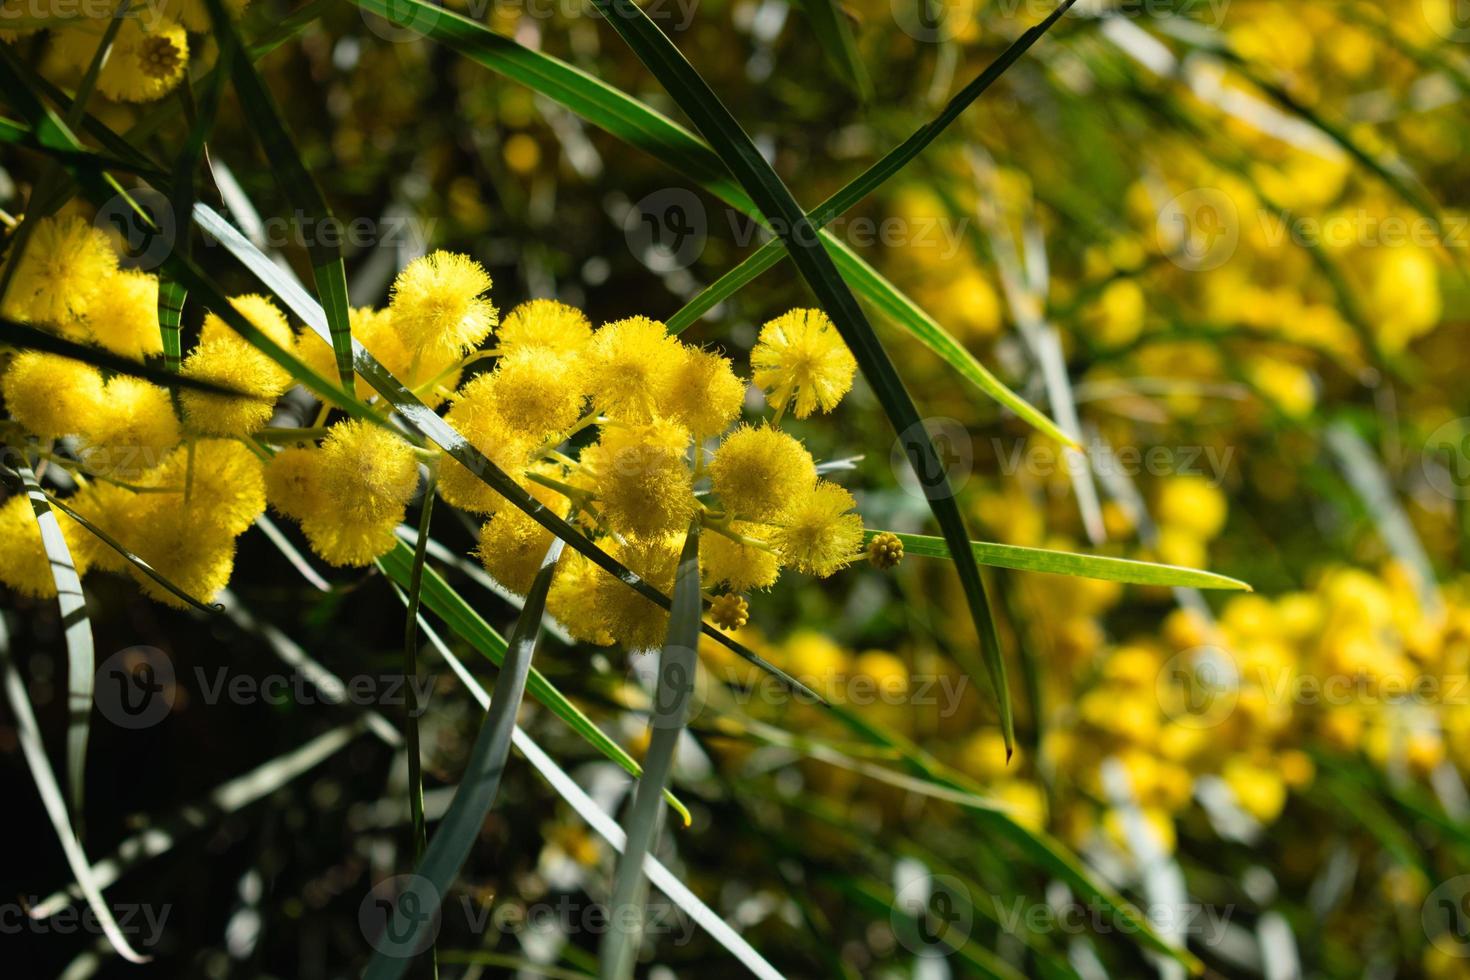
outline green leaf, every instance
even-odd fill
[[[158,316],[162,338],[163,354],[167,370],[176,374],[180,370],[182,354],[181,333],[181,320],[187,292],[184,288],[166,277],[160,277],[158,292]]]
[[[273,97],[260,78],[237,33],[221,0],[206,0],[223,59],[228,56],[235,88],[245,117],[258,138],[282,192],[296,212],[317,230],[306,237],[318,295],[327,317],[339,379],[346,390],[353,387],[352,354],[345,269],[336,236],[326,233],[336,222],[318,184],[301,159]]]
[[[676,572],[671,611],[665,643],[661,653],[652,714],[652,731],[642,777],[638,780],[631,809],[626,817],[626,843],[616,870],[613,896],[608,908],[608,928],[602,940],[600,954],[602,980],[629,980],[642,937],[643,908],[646,891],[643,862],[657,838],[662,817],[661,796],[670,779],[676,747],[687,723],[689,699],[694,687],[701,611],[698,557],[699,523],[696,519],[689,528]]]
[[[737,932],[693,893],[689,888],[653,855],[646,855],[643,866],[649,881],[731,953],[759,980],[781,980],[782,976]],[[621,851],[625,845],[625,835],[607,813],[520,728],[512,730],[512,743],[553,788],[590,827],[616,850]],[[482,707],[489,708],[491,698],[432,629],[420,620],[426,636]]]
[[[131,963],[142,964],[152,959],[136,952],[129,944],[101,893],[85,851],[68,821],[65,803],[53,772],[25,686],[13,663],[5,620],[0,616],[0,667],[3,671],[5,692],[15,721],[17,737],[48,816],[60,842],[69,868],[104,935],[117,953]]]
[[[135,361],[103,348],[75,342],[28,324],[21,323],[0,315],[0,343],[8,344],[20,349],[40,351],[83,362],[110,372],[140,378],[171,389],[188,389],[228,396],[250,396],[235,389],[205,380],[180,376],[145,363]]]
[[[67,735],[67,777],[73,826],[81,828],[85,782],[85,763],[96,669],[94,636],[79,575],[57,518],[31,467],[22,460],[16,467],[31,505],[54,582],[67,651],[68,724]]]
[[[744,189],[729,179],[729,171],[705,142],[662,114],[596,78],[549,55],[528,49],[474,22],[422,0],[352,0],[361,8],[403,25],[453,49],[474,62],[514,80],[555,101],[600,128],[657,158],[743,213],[761,216]],[[824,230],[818,233],[844,274],[871,305],[930,348],[972,384],[1046,434],[1069,446],[1072,441],[1049,419],[999,381],[927,313],[833,235]]]
[[[828,60],[861,101],[868,102],[873,96],[872,82],[859,56],[849,23],[837,0],[801,0],[801,6],[805,11],[816,39]]]
[[[494,803],[511,747],[511,738],[544,618],[546,597],[564,544],[554,538],[511,633],[487,712],[454,796],[405,889],[398,895],[393,910],[394,924],[387,928],[364,975],[369,980],[396,980],[406,972],[429,924],[434,921],[443,900],[469,854]],[[413,899],[412,915],[399,915],[409,895]],[[409,613],[411,623],[416,621],[416,606],[410,594]],[[416,557],[414,574],[422,570],[422,551]],[[420,543],[426,539],[425,528],[420,529]]]
[[[969,536],[942,463],[912,399],[852,293],[797,202],[725,106],[668,39],[631,0],[596,0],[598,8],[696,125],[771,223],[776,225],[794,263],[838,329],[893,426],[912,468],[925,486],[930,508],[955,555],[955,566],[979,636],[984,667],[996,697],[1008,753],[1014,745],[1014,726],[1004,660],[980,570],[968,548]],[[967,651],[960,658],[969,667],[971,659]]]
[[[503,666],[507,643],[432,567],[425,566],[422,590],[422,603],[446,624],[449,629],[497,666]],[[640,775],[641,767],[538,671],[532,666],[527,683],[529,693],[602,754],[632,775]],[[414,551],[399,540],[393,550],[378,559],[378,565],[400,588],[409,586]],[[683,804],[671,799],[687,822],[690,818]]]
[[[1139,585],[1253,591],[1248,583],[1212,572],[1144,561],[978,541],[971,541],[969,550],[980,564],[1024,571],[1074,576]],[[905,556],[949,559],[952,555],[943,539],[931,536],[870,530],[865,533],[867,541],[881,533],[893,533],[904,545]]]

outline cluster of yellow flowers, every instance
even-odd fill
[[[696,518],[703,529],[700,571],[718,623],[733,628],[747,621],[746,591],[773,586],[783,567],[827,577],[863,553],[864,527],[850,492],[821,476],[803,442],[779,427],[782,416],[831,411],[851,387],[857,364],[821,311],[797,308],[764,324],[751,357],[755,385],[764,391],[771,417],[757,425],[738,424],[748,391],[727,357],[677,341],[660,322],[637,316],[594,328],[580,311],[551,299],[526,302],[500,321],[486,271],[469,257],[437,251],[410,263],[395,280],[387,308],[352,310],[351,332],[387,370],[434,405],[448,404],[447,421],[545,506],[576,523],[602,546],[657,587],[670,590],[684,535]],[[160,386],[46,353],[14,355],[0,379],[0,390],[16,431],[71,451],[44,455],[72,472],[81,488],[70,504],[193,596],[209,598],[228,581],[235,538],[269,505],[300,524],[314,552],[334,566],[367,566],[390,549],[426,463],[437,469],[437,491],[446,502],[485,517],[478,552],[488,572],[513,591],[525,592],[551,541],[550,533],[451,457],[415,446],[382,417],[339,421],[306,429],[269,426],[293,376],[210,311],[181,374],[243,392],[237,396],[183,389],[175,400]],[[6,315],[139,359],[161,352],[155,277],[120,269],[107,237],[77,216],[39,221],[4,302]],[[655,606],[569,551],[550,599],[552,611],[583,639],[641,649],[661,641],[665,617]],[[0,579],[32,595],[52,591],[34,523],[22,498],[5,505],[8,559],[0,564]],[[332,348],[311,330],[298,334],[269,298],[244,294],[229,301],[240,316],[326,377],[335,374]],[[120,560],[74,532],[81,567],[121,568]],[[493,366],[458,383],[468,367],[493,358]],[[374,402],[377,394],[358,378],[357,395]],[[875,565],[896,559],[880,540]]]
[[[121,20],[96,81],[97,92],[119,103],[152,102],[170,93],[181,83],[188,68],[190,53],[189,33],[208,33],[213,26],[205,0],[81,0],[7,0],[0,4],[0,41],[11,42],[45,31],[50,32],[41,71],[51,80],[69,85],[82,77],[98,54],[110,21]],[[238,16],[248,4],[248,0],[222,0],[230,16]]]

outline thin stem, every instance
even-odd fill
[[[422,769],[418,722],[419,708],[416,695],[418,636],[417,618],[420,600],[423,568],[425,563],[435,492],[436,470],[430,466],[422,499],[414,560],[410,578],[404,640],[403,665],[406,693],[405,742],[408,764],[409,798],[414,840],[415,865],[421,857],[427,844],[423,805]]]
[[[265,427],[256,434],[262,440],[275,444],[284,444],[311,441],[324,437],[329,434],[330,427],[318,425],[310,427]]]

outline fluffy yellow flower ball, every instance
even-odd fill
[[[697,436],[713,435],[724,431],[739,415],[747,387],[735,374],[729,359],[709,351],[685,347],[683,360],[674,373],[670,389],[661,408],[662,412]]]
[[[80,217],[68,216],[59,218],[45,218],[36,223],[18,263],[4,301],[3,312],[11,318],[49,324],[63,329],[86,315],[94,298],[117,271],[117,258],[105,234]]]
[[[515,430],[529,439],[539,441],[567,429],[580,415],[584,399],[578,360],[532,349],[522,349],[499,359],[494,372],[477,376],[462,388],[458,398],[483,402],[475,411],[492,411]]]
[[[30,497],[21,493],[0,503],[0,581],[20,594],[36,598],[54,598],[57,594],[51,565],[44,548],[41,533]],[[79,546],[82,537],[91,535],[58,510],[53,509],[79,572],[86,570],[84,560],[90,552]]]
[[[716,452],[710,465],[713,488],[726,508],[735,516],[758,521],[768,520],[779,514],[791,501],[808,493],[816,479],[815,464],[810,454],[798,440],[777,429],[742,426],[727,436]]]
[[[686,526],[696,507],[691,472],[686,461],[690,434],[675,423],[659,420],[646,425],[604,426],[599,443],[582,452],[584,475],[590,478],[609,526],[622,533],[650,536],[674,532]]]
[[[669,336],[663,323],[639,316],[606,324],[595,333],[588,357],[587,382],[597,408],[624,422],[648,422],[668,398],[684,358],[684,347],[674,338]]]
[[[552,541],[552,534],[533,518],[517,507],[507,506],[502,508],[482,526],[476,552],[487,572],[497,581],[516,594],[523,595],[528,591]],[[566,517],[569,506],[567,499],[539,484],[531,483],[528,487],[529,492],[560,517]]]
[[[110,53],[97,78],[97,90],[109,98],[123,102],[147,102],[157,100],[171,91],[181,82],[187,66],[189,50],[186,31],[175,22],[159,17],[127,16],[116,34]],[[54,54],[61,62],[84,72],[96,54],[101,38],[101,26],[95,30],[89,24],[56,31],[54,35]]]
[[[661,647],[667,631],[668,614],[664,609],[639,594],[611,574],[599,570],[590,589],[591,607],[582,611],[594,613],[597,626],[632,653]],[[655,588],[667,594],[671,591],[683,543],[683,535],[670,535],[644,539],[628,539],[625,543],[607,548],[610,553]]]
[[[584,313],[568,305],[551,299],[534,299],[519,305],[506,316],[500,326],[497,341],[498,348],[506,356],[522,351],[531,350],[563,355],[582,354],[592,341],[592,327]]]
[[[1173,477],[1164,482],[1160,492],[1157,514],[1159,523],[1189,531],[1202,540],[1214,538],[1223,528],[1227,515],[1227,501],[1219,487],[1203,476],[1186,474]]]
[[[714,588],[723,584],[734,592],[768,588],[776,582],[780,569],[779,559],[772,551],[752,544],[746,544],[711,529],[702,535],[699,553],[702,580],[707,588]],[[733,520],[729,529],[732,533],[749,540],[762,541],[766,531],[762,525]]]
[[[29,432],[43,438],[52,438],[76,431],[79,422],[98,409],[103,398],[104,386],[100,373],[90,365],[57,355],[27,350],[14,356],[0,383],[0,393],[11,416]]]
[[[240,341],[222,340],[204,341],[185,358],[181,373],[186,377],[215,383],[243,392],[239,396],[215,394],[190,390],[181,391],[180,400],[189,430],[203,435],[243,437],[257,432],[269,422],[274,412],[275,403],[289,385],[289,375],[283,382],[280,367],[259,351],[246,347]]]
[[[167,454],[183,438],[168,391],[161,387],[139,379],[123,376],[115,376],[106,383],[103,398],[78,428],[82,443],[79,458],[87,470],[94,473],[107,474],[126,481],[133,481],[163,463]]]
[[[491,333],[498,321],[498,313],[492,302],[482,297],[492,286],[491,278],[480,264],[467,256],[440,250],[414,260],[400,272],[392,286],[390,308],[396,328],[406,347],[418,357],[459,356],[479,345]]]
[[[852,512],[856,501],[846,489],[827,481],[818,481],[816,485],[785,508],[772,533],[772,543],[784,562],[802,571],[821,577],[829,576],[861,556],[863,540],[862,516]]]
[[[830,412],[851,388],[856,368],[856,361],[826,314],[818,309],[796,309],[766,323],[750,356],[756,385],[767,391],[768,404],[779,413],[793,401],[796,418],[806,418],[816,410]]]
[[[91,336],[100,344],[121,355],[141,362],[145,357],[162,354],[162,336],[158,319],[158,280],[152,275],[136,270],[123,270],[110,278],[99,291],[87,311],[86,324]]]

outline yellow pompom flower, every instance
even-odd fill
[[[598,590],[599,580],[608,576],[584,556],[566,547],[558,563],[547,599],[547,609],[567,630],[574,639],[606,647],[616,642],[601,624]]]
[[[592,483],[609,526],[618,532],[646,536],[670,533],[686,526],[696,507],[691,472],[685,459],[690,435],[681,426],[663,419],[644,425],[604,427],[599,443],[582,452],[583,476]]]
[[[511,311],[500,324],[497,345],[503,354],[508,355],[528,349],[565,355],[579,355],[590,345],[593,336],[590,322],[582,311],[563,303],[548,299],[534,299],[521,304]]]
[[[145,381],[124,376],[115,376],[107,382],[102,399],[78,429],[82,444],[78,457],[88,471],[132,481],[163,463],[169,450],[180,442],[182,435],[167,389]]]
[[[71,508],[96,527],[119,540],[125,537],[138,503],[139,495],[128,489],[99,479],[88,484],[66,501]],[[78,564],[94,570],[121,573],[126,571],[129,563],[120,553],[89,531],[79,528],[74,553]]]
[[[460,358],[458,353],[425,356],[416,358],[398,335],[390,311],[362,307],[349,310],[349,324],[352,335],[387,371],[408,388],[418,390],[437,378],[434,388],[418,392],[422,399],[432,407],[437,407],[447,398],[439,389],[452,390],[459,380],[459,371],[454,369]],[[338,378],[335,353],[330,343],[312,330],[304,330],[298,340],[298,356],[320,376],[334,383]],[[357,397],[365,400],[375,396],[375,389],[359,376],[355,385]]]
[[[20,594],[36,598],[52,598],[56,596],[55,582],[31,500],[26,494],[11,496],[0,507],[0,581]],[[85,571],[84,559],[90,553],[77,546],[80,536],[90,534],[64,514],[53,508],[78,571]]]
[[[846,489],[827,481],[818,481],[811,490],[791,503],[781,516],[772,533],[772,542],[784,562],[802,571],[821,577],[828,577],[860,556],[863,542],[863,525],[861,516],[852,512],[856,501]]]
[[[594,335],[587,366],[587,383],[598,408],[621,421],[648,422],[670,395],[685,354],[683,346],[668,334],[664,323],[636,316],[604,325]]]
[[[507,506],[502,508],[482,526],[476,553],[485,569],[496,581],[518,595],[523,595],[528,591],[552,541],[552,535],[536,520],[517,507]],[[567,516],[570,501],[540,484],[532,483],[527,486],[530,493],[560,517]]]
[[[667,612],[612,575],[599,570],[593,590],[594,607],[600,627],[632,653],[662,646],[667,631]],[[623,544],[608,548],[610,553],[652,586],[667,595],[672,588],[683,543],[683,535],[669,535],[643,539],[629,539]]]
[[[578,361],[537,350],[522,350],[501,358],[493,372],[476,376],[460,390],[459,399],[484,403],[477,411],[493,411],[512,429],[530,440],[538,441],[567,429],[580,415],[584,399],[579,378]]]
[[[51,438],[76,431],[79,422],[98,409],[103,398],[104,386],[100,373],[90,365],[57,355],[35,351],[25,351],[14,357],[0,382],[0,393],[11,416],[29,432],[43,438]]]
[[[335,515],[347,522],[373,523],[386,518],[400,519],[418,484],[418,463],[412,447],[398,435],[366,421],[350,420],[334,424],[321,446],[318,477],[322,492]]]
[[[331,564],[341,566],[366,566],[393,547],[395,530],[418,483],[418,463],[411,446],[393,433],[365,421],[351,420],[336,424],[315,454],[316,470],[308,482],[304,506],[300,498],[291,505],[302,507],[301,526],[315,552]]]
[[[709,351],[685,347],[683,361],[675,372],[671,387],[661,411],[698,436],[719,434],[739,415],[744,400],[746,385],[736,376],[728,359]]]
[[[181,391],[180,400],[189,430],[203,435],[244,437],[257,431],[268,423],[274,412],[275,403],[289,385],[290,377],[264,354],[238,340],[217,339],[202,343],[194,349],[184,361],[181,373],[186,377],[213,382],[242,392],[240,396],[222,395],[190,390]]]
[[[243,294],[229,298],[230,306],[242,317],[278,345],[288,350],[293,348],[295,337],[286,317],[270,299],[258,294]],[[200,342],[204,344],[228,340],[252,350],[258,350],[236,331],[217,313],[211,312],[205,316],[201,329]],[[272,361],[277,370],[285,371]]]
[[[191,460],[190,446],[181,447],[171,452],[162,466],[149,476],[149,485],[178,492],[173,499],[175,506],[188,512],[191,519],[201,525],[215,526],[233,536],[245,532],[265,510],[267,497],[263,462],[241,443],[233,440],[204,439],[193,443]]]
[[[111,50],[97,79],[97,90],[110,99],[123,102],[149,102],[163,97],[180,83],[187,67],[189,49],[186,31],[178,24],[166,18],[127,16],[116,34]],[[54,33],[54,55],[64,63],[79,70],[85,70],[95,55],[102,37],[100,25],[95,31],[87,27],[70,27]]]
[[[492,287],[491,277],[480,264],[467,256],[440,250],[412,261],[399,273],[392,287],[390,306],[395,327],[407,348],[420,357],[459,356],[479,345],[491,332],[498,321],[498,312],[489,300],[481,297]]]
[[[446,421],[496,466],[507,473],[515,481],[524,485],[523,471],[535,446],[508,426],[502,418],[485,404],[485,399],[458,399],[445,416]],[[505,498],[494,490],[457,460],[447,456],[441,462],[437,489],[441,497],[453,506],[473,513],[492,514],[506,503]]]
[[[86,325],[92,337],[103,346],[123,356],[140,361],[148,356],[162,354],[162,336],[158,318],[158,279],[152,275],[136,270],[123,270],[110,278],[99,291],[87,312]]]
[[[759,521],[768,520],[780,513],[789,502],[807,495],[817,477],[813,458],[799,441],[777,429],[743,426],[728,435],[716,452],[710,465],[713,488],[728,511],[739,517]]]
[[[740,542],[710,529],[702,535],[699,552],[702,580],[707,588],[714,588],[723,584],[735,593],[767,588],[774,584],[779,575],[780,565],[778,557],[769,550]],[[735,520],[730,527],[730,531],[744,538],[760,541],[766,533],[762,526]]]
[[[266,497],[270,505],[284,516],[299,521],[321,510],[326,505],[326,499],[316,478],[319,450],[315,448],[291,447],[277,452],[266,465],[264,476]]]
[[[198,521],[195,512],[181,510],[169,495],[139,495],[128,534],[123,537],[123,543],[161,575],[196,600],[208,603],[228,584],[234,565],[235,537],[216,524]],[[146,594],[158,601],[177,608],[188,608],[186,603],[130,563],[127,569]]]
[[[825,312],[815,309],[795,309],[764,324],[750,358],[755,383],[767,392],[768,404],[779,413],[794,399],[794,413],[797,418],[807,418],[814,410],[831,411],[851,388],[857,363]]]
[[[36,223],[18,263],[4,301],[3,312],[11,318],[65,327],[87,314],[91,303],[102,287],[117,271],[117,258],[105,234],[80,217],[74,216],[42,219]]]

